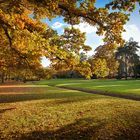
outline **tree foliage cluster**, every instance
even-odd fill
[[[18,73],[25,79],[27,75],[32,75],[32,77],[43,77],[42,75],[46,73],[45,71],[51,71],[49,70],[44,70],[41,65],[41,57],[45,56],[51,60],[52,62],[53,71],[68,70],[75,71],[79,73],[83,76],[88,79],[92,76],[92,71],[98,76],[97,72],[94,70],[92,70],[92,64],[86,60],[81,60],[80,55],[80,51],[86,52],[90,50],[90,46],[85,45],[85,34],[80,32],[78,29],[74,29],[72,25],[78,24],[81,22],[85,22],[97,28],[97,34],[104,36],[105,51],[111,52],[116,48],[121,46],[125,43],[121,35],[124,30],[123,26],[126,24],[130,16],[121,10],[129,11],[133,10],[136,1],[128,0],[126,5],[126,1],[114,0],[105,7],[101,8],[96,8],[96,0],[0,0],[0,66],[0,74],[2,79],[10,73],[8,72],[15,73],[11,75]],[[111,74],[116,69],[117,65],[113,57],[115,56],[110,56],[106,58],[106,56],[98,57],[99,53],[101,53],[102,49],[98,48],[100,51],[96,54],[97,56],[94,60],[95,61],[94,66],[98,68],[98,62],[100,65],[99,69],[105,69],[100,71],[100,75],[105,76],[109,73]],[[41,19],[46,18],[51,19],[56,17],[61,15],[64,19],[64,21],[71,25],[71,28],[66,28],[63,35],[60,36],[52,29],[46,24],[41,22]],[[119,9],[118,11],[116,10],[110,12],[110,8],[115,9]],[[112,68],[112,63],[116,65]],[[103,72],[106,70],[107,72]]]
[[[138,42],[134,41],[133,38],[129,38],[131,39],[122,46],[118,47],[114,46],[112,49],[110,46],[105,45],[99,46],[96,50],[96,52],[94,56],[93,57],[93,62],[92,60],[93,66],[93,70],[95,71],[96,70],[95,74],[98,76],[99,75],[100,77],[104,77],[108,76],[108,78],[115,77],[121,78],[125,77],[127,80],[127,77],[133,77],[137,78],[137,76],[140,76],[139,73],[139,69],[140,57],[138,54],[139,49],[140,47],[138,44]],[[99,61],[98,63],[96,62]],[[96,66],[93,65],[95,65],[96,63]]]
[[[132,39],[134,38],[130,38],[130,40],[124,44],[124,46],[117,48],[119,47],[115,47],[112,49],[111,50],[110,46],[104,45],[102,45],[96,48],[95,53],[93,56],[88,58],[87,56],[82,53],[81,58],[83,61],[88,63],[87,67],[86,65],[86,70],[83,76],[87,76],[89,71],[90,71],[90,75],[91,74],[89,78],[105,78],[103,77],[111,78],[115,78],[115,77],[120,79],[123,78],[127,79],[128,77],[131,78],[131,77],[136,78],[140,77],[140,57],[138,53],[140,48],[140,47],[137,42]],[[73,72],[69,70],[69,71],[64,72],[65,71],[61,71],[61,77],[68,77],[66,78],[70,77],[70,74]],[[81,77],[78,72],[74,71],[73,74],[75,75],[72,75],[71,76],[76,78],[77,76]],[[82,70],[84,70],[84,66],[83,65]],[[62,75],[63,72],[63,76]]]
[[[126,80],[128,76],[129,77],[134,76],[136,79],[137,77],[140,73],[139,64],[140,66],[140,56],[137,54],[138,50],[140,47],[138,44],[138,42],[134,41],[133,38],[129,38],[131,39],[127,42],[126,43],[124,46],[125,47],[122,47],[118,48],[117,52],[116,53],[116,57],[119,62],[118,74],[118,78],[122,78],[124,75]]]

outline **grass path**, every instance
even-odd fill
[[[73,87],[59,86],[55,86],[53,87],[57,87],[62,89],[75,90],[83,92],[95,94],[107,96],[115,97],[127,99],[138,101],[140,101],[140,96],[138,95],[128,94],[130,95],[126,94],[112,93],[110,92],[102,91],[87,89],[85,89],[77,87]],[[50,86],[54,86],[52,85],[47,85]]]

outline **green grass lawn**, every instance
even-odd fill
[[[69,80],[59,79],[58,80],[54,80],[42,81],[38,83],[41,84],[48,84],[60,86],[71,87],[86,89],[88,89],[100,91],[104,91],[113,93],[130,94],[130,93],[136,95],[140,95],[140,80],[78,80],[74,79],[76,80],[67,79]]]
[[[108,139],[115,140],[138,140],[140,136],[140,102],[138,101],[129,100],[106,96],[90,94],[74,90],[61,89],[56,87],[50,87],[44,84],[55,84],[60,85],[64,84],[64,80],[52,80],[50,81],[42,81],[37,84],[39,85],[22,85],[4,86],[0,86],[0,139],[7,140],[40,140],[38,139],[47,140],[94,140],[99,139],[103,140]],[[80,80],[65,80],[66,84],[80,83]],[[89,81],[85,81],[81,80],[81,85],[88,84]],[[135,82],[138,83],[138,81]]]

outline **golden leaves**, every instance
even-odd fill
[[[106,77],[108,74],[109,70],[107,66],[107,63],[105,59],[97,58],[98,59],[94,59],[93,62],[93,71],[92,69],[93,73],[94,74],[98,77]]]
[[[37,0],[31,1],[33,0],[24,0],[20,1],[16,0],[17,1],[7,1],[6,5],[0,6],[0,26],[4,24],[4,27],[8,29],[8,32],[11,38],[10,43],[15,48],[20,52],[17,53],[22,53],[26,55],[29,59],[33,60],[33,58],[37,60],[43,55],[48,57],[53,60],[57,59],[67,63],[70,67],[75,66],[79,64],[79,60],[78,59],[80,50],[87,51],[91,50],[90,46],[85,45],[84,43],[86,39],[84,33],[82,33],[78,30],[73,28],[69,28],[65,29],[64,35],[59,37],[55,32],[50,32],[48,26],[40,21],[40,19],[46,17],[50,19],[59,16],[63,16],[65,21],[72,25],[77,24],[81,21],[89,23],[89,24],[97,27],[97,35],[103,35],[105,44],[107,44],[107,50],[113,50],[118,46],[124,43],[121,33],[124,31],[123,26],[128,19],[128,15],[126,15],[120,11],[116,12],[110,12],[106,7],[102,8],[97,8],[95,5],[95,0],[86,1],[66,0],[40,0],[42,1]],[[91,67],[86,64],[80,64],[84,67]],[[8,47],[7,43],[5,47]],[[130,0],[134,3],[135,1]],[[31,17],[34,16],[34,18]]]
[[[91,67],[90,63],[86,61],[84,61],[80,62],[76,67],[76,70],[83,76],[87,79],[91,79],[92,74]]]

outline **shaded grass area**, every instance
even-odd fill
[[[131,94],[136,95],[140,95],[140,80],[82,80],[72,79],[74,80],[68,79],[57,79],[59,80],[55,80],[41,81],[36,84],[42,84],[42,85],[46,84],[59,86],[68,87],[84,89],[90,90],[103,91],[107,93],[109,92],[112,93],[116,93],[128,95]]]
[[[88,139],[94,140],[99,139],[103,140],[108,139],[138,140],[140,136],[140,102],[110,97],[98,95],[94,95],[83,92],[64,89],[60,89],[55,87],[51,87],[38,85],[29,85],[25,86],[11,86],[8,88],[0,87],[0,139],[9,140],[13,139],[16,140],[65,140],[63,139],[70,140],[90,140]]]

